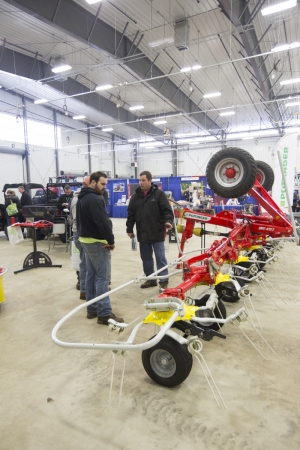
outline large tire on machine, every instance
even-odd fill
[[[271,190],[272,187],[274,183],[274,173],[272,168],[266,163],[262,161],[256,161],[257,167],[257,180],[264,188],[267,191]]]
[[[142,352],[142,363],[148,376],[159,385],[172,388],[182,383],[188,376],[192,368],[193,360],[191,353],[189,352],[186,344],[181,344],[173,339],[169,336],[165,335],[158,344]]]
[[[232,147],[221,150],[214,155],[209,161],[206,170],[207,181],[210,188],[219,196],[229,198],[236,198],[245,195],[253,186],[257,176],[257,168],[256,163],[251,154],[244,150]]]
[[[196,316],[200,318],[209,318],[226,319],[226,310],[225,306],[221,300],[219,300],[217,305],[214,310],[215,311],[207,310],[200,310],[196,311]],[[211,323],[205,322],[207,323],[199,324],[200,328],[207,329],[212,329],[216,331],[217,331],[225,324],[221,323]],[[195,302],[195,306],[201,307],[202,306],[206,306],[206,303],[210,296],[211,295],[207,294],[200,298],[201,299],[196,299]],[[196,325],[198,324],[197,322]]]

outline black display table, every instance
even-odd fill
[[[43,228],[45,229],[53,227],[53,223],[45,220],[34,222],[16,223],[11,226],[16,226],[29,228],[33,228],[33,252],[29,253],[26,257],[23,263],[23,269],[18,270],[13,272],[16,274],[25,271],[37,268],[48,267],[53,267],[51,268],[57,267],[61,268],[63,265],[53,265],[51,259],[48,255],[43,252],[37,251],[36,236],[36,230]]]

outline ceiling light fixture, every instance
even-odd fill
[[[93,4],[98,3],[103,0],[85,0],[88,4],[92,5]]]
[[[49,102],[49,100],[44,98],[40,99],[38,99],[34,101],[34,104],[41,104]]]
[[[186,66],[188,67],[184,67],[181,69],[180,70],[182,73],[189,72],[193,69],[192,68],[191,66]]]
[[[271,49],[271,52],[275,53],[276,52],[284,51],[300,47],[300,42],[294,42],[290,44],[288,44],[276,45],[275,47]]]
[[[80,120],[85,118],[87,117],[83,115],[79,115],[77,116],[73,116],[73,120]]]
[[[285,106],[288,107],[299,106],[300,105],[300,101],[292,103],[286,103]]]
[[[158,120],[154,122],[154,125],[166,124],[168,122],[165,120]]]
[[[236,113],[233,111],[226,111],[228,112],[223,112],[218,115],[222,116],[228,116],[233,115]]]
[[[199,64],[194,64],[196,65],[192,66],[192,70],[198,70],[202,68],[203,67]]]
[[[221,96],[221,93],[220,92],[217,92],[213,93],[205,94],[204,93],[203,98],[211,98]]]
[[[102,128],[102,131],[105,132],[113,131],[113,128],[112,127],[108,127],[106,128]]]
[[[297,0],[288,0],[288,1],[276,4],[262,9],[261,12],[263,16],[278,12],[294,7],[297,5]]]
[[[102,91],[111,89],[113,86],[111,84],[107,84],[107,85],[98,86],[94,89],[97,91]]]
[[[281,81],[280,84],[280,85],[284,86],[282,85],[286,85],[300,82],[300,78],[293,78],[295,79],[290,79]]]
[[[136,142],[139,140],[136,138],[132,138],[127,140],[129,141],[127,142]]]
[[[56,74],[64,72],[69,70],[73,68],[70,65],[61,63],[61,64],[58,65],[53,67],[52,70],[52,72]]]
[[[133,106],[129,107],[130,112],[131,111],[135,111],[144,109],[144,106],[142,105],[135,105],[137,106]]]
[[[169,44],[174,42],[174,38],[170,36],[168,37],[167,37],[153,41],[149,42],[148,45],[152,48],[158,47],[165,44]]]

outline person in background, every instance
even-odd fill
[[[99,171],[91,174],[89,186],[81,189],[78,198],[76,213],[77,223],[77,232],[81,245],[84,249],[86,261],[86,300],[89,301],[107,292],[110,279],[111,269],[111,251],[115,248],[114,237],[112,230],[112,225],[107,213],[103,193],[106,188],[107,181],[107,177],[105,173]],[[109,325],[108,319],[113,319],[118,322],[124,322],[123,318],[118,318],[112,311],[109,295],[92,304],[87,307],[87,318],[92,319],[97,317],[98,324]]]
[[[134,237],[133,229],[135,224],[137,231],[137,238],[140,244],[140,254],[143,264],[144,273],[147,277],[154,272],[153,250],[156,258],[157,271],[167,265],[164,243],[166,229],[168,230],[172,228],[173,216],[173,212],[165,193],[152,183],[152,174],[148,171],[144,171],[140,173],[139,186],[131,198],[128,207],[128,216],[126,224],[127,229],[127,233],[130,238]],[[144,288],[149,288],[153,286],[157,286],[157,280],[147,280],[139,287]],[[166,289],[168,285],[168,278],[161,278],[159,285],[162,289]],[[168,275],[168,270],[160,271],[160,276]]]
[[[14,190],[7,190],[5,198],[5,209],[10,205],[13,203],[15,203],[18,209],[18,211],[16,214],[12,215],[8,215],[7,210],[5,211],[7,222],[7,226],[10,226],[12,222],[12,220],[10,219],[14,218],[14,222],[18,222],[19,215],[20,211],[20,201]]]
[[[59,210],[63,211],[63,209],[68,208],[70,200],[73,198],[73,192],[71,189],[70,185],[65,185],[64,190],[64,194],[62,194],[59,198],[57,205]]]
[[[236,198],[230,198],[226,203],[226,205],[231,206],[239,205],[238,199]]]
[[[80,290],[80,300],[86,300],[85,280],[86,276],[86,263],[85,254],[81,244],[79,238],[77,231],[76,209],[78,200],[78,196],[82,189],[78,189],[78,190],[74,192],[74,195],[71,200],[69,205],[71,225],[72,227],[74,243],[79,252],[80,261],[79,266],[79,271],[77,271],[77,280],[76,289]],[[90,176],[84,176],[82,187],[88,187],[90,182]]]
[[[21,194],[20,204],[21,210],[19,216],[19,222],[23,223],[26,222],[26,219],[24,215],[23,214],[22,208],[27,205],[32,205],[32,200],[30,196],[26,191],[24,186],[22,185],[21,184],[18,188],[19,193]],[[22,229],[24,235],[24,230],[22,227]]]
[[[298,195],[296,189],[293,194],[293,198],[292,211],[295,212],[296,212],[296,210],[298,199]]]

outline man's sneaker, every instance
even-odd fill
[[[108,320],[111,319],[115,320],[117,322],[123,323],[124,321],[124,319],[122,318],[116,317],[114,313],[112,313],[108,316],[102,317],[98,317],[97,322],[98,324],[109,325],[109,324]]]
[[[147,288],[148,288],[152,287],[157,286],[157,281],[155,280],[145,280],[147,281],[140,286],[142,289]]]
[[[160,289],[164,289],[163,290],[168,288],[168,282],[160,282],[159,285]]]
[[[84,292],[80,292],[80,300],[86,300],[86,293]]]
[[[80,282],[78,281],[76,285],[76,289],[79,290],[80,290]]]
[[[87,319],[92,319],[97,317],[97,313],[91,313],[93,314],[87,313]]]

